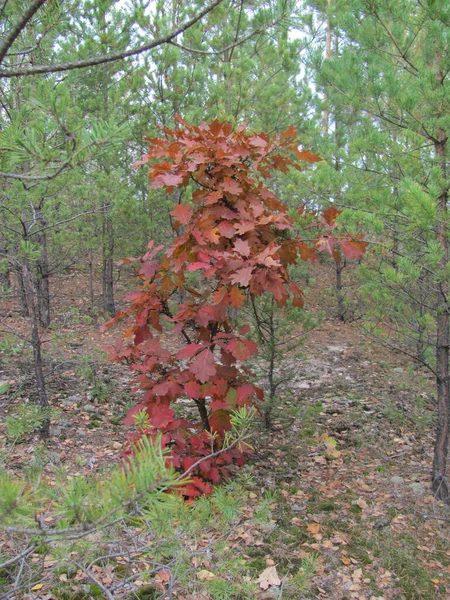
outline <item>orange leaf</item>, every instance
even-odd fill
[[[318,162],[322,160],[322,159],[319,155],[312,153],[308,150],[299,151],[297,150],[296,154],[299,159],[304,160],[310,163]]]
[[[316,523],[312,523],[307,526],[307,531],[312,535],[313,535],[317,534],[320,530],[320,524]]]

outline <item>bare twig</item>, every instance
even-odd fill
[[[23,551],[19,554],[6,561],[0,563],[0,568],[4,568],[13,564],[24,558],[25,558],[33,552],[36,547],[36,544],[31,544],[33,545],[29,546]]]
[[[108,599],[109,600],[115,600],[114,596],[112,594],[107,587],[100,582],[97,578],[95,578],[88,568],[84,568],[78,563],[74,561],[73,561],[75,565],[87,575],[103,592]]]

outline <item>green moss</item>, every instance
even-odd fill
[[[351,504],[349,509],[350,513],[355,514],[360,514],[362,513],[362,509],[356,504]]]
[[[160,590],[152,585],[146,585],[137,589],[134,595],[140,600],[154,600],[160,596]]]
[[[89,587],[89,596],[90,596],[96,600],[99,599],[103,599],[104,597],[103,593],[100,587],[96,584],[92,583]]]
[[[54,568],[54,577],[58,577],[63,574],[66,574],[69,579],[75,577],[77,573],[77,568],[73,566],[67,565],[63,566]]]
[[[246,562],[246,565],[248,569],[253,569],[259,572],[263,571],[266,567],[266,564],[264,558],[259,558]]]
[[[40,544],[35,548],[34,552],[38,554],[45,554],[49,553],[50,549],[49,545],[45,544]]]
[[[298,436],[300,440],[309,439],[313,437],[315,432],[314,429],[310,428],[304,428],[299,432]]]
[[[330,501],[325,501],[317,504],[316,509],[317,512],[331,512],[337,510],[339,507],[334,503]]]
[[[114,572],[117,577],[121,578],[125,578],[129,573],[129,569],[126,565],[120,564],[116,564],[114,568]]]
[[[81,590],[74,591],[72,588],[72,584],[63,583],[59,583],[51,588],[52,595],[59,600],[90,600],[90,596]]]

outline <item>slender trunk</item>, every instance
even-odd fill
[[[91,308],[94,308],[95,303],[94,288],[93,282],[94,278],[94,277],[93,255],[92,250],[89,250],[89,284],[90,300]]]
[[[337,315],[340,321],[345,322],[347,311],[345,304],[345,295],[342,276],[342,273],[346,265],[345,259],[339,258],[339,260],[335,260],[335,287],[337,306]],[[341,144],[338,111],[336,107],[334,114],[334,134],[336,150],[335,149],[334,168],[335,172],[340,172],[341,168],[340,157],[340,152]],[[327,41],[327,58],[332,58],[332,53],[331,47],[332,39],[332,30],[330,20],[328,18]],[[339,38],[336,33],[334,46],[335,55],[338,56],[339,52]],[[336,193],[336,202],[339,203],[342,195],[340,187]],[[331,6],[331,0],[328,3],[329,11]]]
[[[22,317],[29,317],[29,310],[25,285],[24,281],[23,272],[22,266],[16,265],[15,270],[16,277],[17,283],[17,297],[19,301],[19,311]]]
[[[3,291],[5,292],[10,290],[11,284],[10,278],[11,268],[9,263],[6,259],[0,266],[0,292]],[[0,248],[0,256],[7,253],[2,251],[2,248]]]
[[[330,20],[330,15],[328,14],[327,25],[326,37],[326,41],[325,58],[329,60],[332,56],[332,28]],[[326,107],[323,112],[322,131],[325,136],[328,132],[329,128],[329,111]],[[328,12],[330,12],[331,4],[331,0],[328,0]],[[324,101],[328,100],[327,99],[325,94]]]
[[[268,372],[269,394],[269,398],[265,401],[264,408],[264,416],[265,426],[268,431],[272,428],[272,412],[275,404],[276,390],[275,374],[276,354],[277,347],[276,346],[276,336],[274,319],[275,303],[274,299],[272,296],[269,311],[268,325],[269,329],[269,337],[268,341],[269,349],[269,367]]]
[[[104,314],[108,316],[113,316],[116,311],[114,297],[113,261],[114,251],[114,232],[110,206],[105,205],[109,202],[111,192],[108,183],[100,197],[105,206],[102,212],[102,276],[103,306]],[[112,72],[108,66],[99,79],[99,83],[103,96],[103,114],[104,118],[108,119],[110,115],[110,110],[109,87],[112,81]],[[107,29],[107,10],[100,9],[99,19],[100,31],[106,33]],[[110,50],[107,35],[101,35],[101,41],[102,51],[106,53]],[[102,169],[108,180],[111,174],[109,161],[104,161]]]
[[[114,235],[112,219],[106,208],[104,212],[102,237],[103,267],[102,277],[103,291],[103,306],[105,314],[111,316],[115,314],[114,290],[113,269]]]
[[[440,282],[438,289],[438,307],[436,349],[436,377],[438,412],[438,423],[434,455],[432,478],[432,487],[435,498],[449,503],[449,491],[447,477],[447,460],[448,456],[450,404],[449,387],[449,349],[450,345],[449,328],[448,296],[446,287],[444,282]],[[441,273],[445,273],[448,269],[449,259],[449,249],[446,229],[447,223],[448,186],[444,186],[438,198],[438,204],[436,232],[442,255],[439,265]],[[446,181],[446,162],[447,136],[443,130],[438,130],[438,140],[435,144],[435,152],[440,164],[442,179]]]
[[[204,430],[208,431],[209,432],[211,431],[205,399],[195,399],[195,402],[198,408],[199,413],[200,415]]]
[[[417,355],[419,359],[422,363],[426,363],[425,352],[427,343],[426,336],[427,330],[423,323],[424,318],[426,313],[424,304],[420,302],[418,309],[419,314],[419,318],[417,328],[417,340],[416,347]]]
[[[400,222],[402,217],[397,213],[401,213],[401,206],[399,203],[399,190],[398,186],[399,174],[399,166],[397,162],[395,162],[393,168],[393,186],[392,195],[394,210],[393,225],[391,259],[391,264],[397,273],[399,270],[399,265],[398,258],[401,254],[401,237],[399,233],[401,229]],[[395,144],[397,141],[397,135],[395,131],[392,135],[392,139]]]
[[[41,250],[37,264],[37,287],[36,285],[39,320],[41,326],[45,328],[49,326],[51,321],[50,302],[49,273],[48,246],[45,230],[36,236],[36,242],[40,247]],[[37,222],[40,229],[47,224],[40,208],[36,212]]]
[[[339,260],[335,261],[336,283],[336,294],[337,304],[338,318],[343,322],[345,322],[346,315],[345,298],[345,294],[343,289],[342,274],[343,270],[346,265],[345,260]]]
[[[36,294],[33,283],[33,278],[29,264],[24,264],[22,270],[23,274],[23,278],[30,315],[31,342],[33,351],[33,356],[36,382],[36,388],[39,406],[44,410],[49,406],[46,390],[45,379],[43,371],[42,352],[41,353],[42,345],[39,331],[38,314],[38,310]],[[48,418],[43,421],[40,430],[41,435],[44,439],[49,437],[49,429],[50,423]]]

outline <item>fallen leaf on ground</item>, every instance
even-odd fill
[[[271,586],[281,586],[281,581],[277,573],[275,565],[265,569],[260,575],[256,581],[261,589],[266,590]]]
[[[198,572],[197,572],[196,576],[198,580],[205,581],[209,581],[215,578],[215,574],[205,569]]]
[[[312,523],[307,526],[307,530],[310,534],[314,535],[318,533],[320,529],[320,524],[316,523]]]
[[[155,580],[166,583],[170,581],[171,577],[171,572],[165,569],[161,569],[155,576]]]

